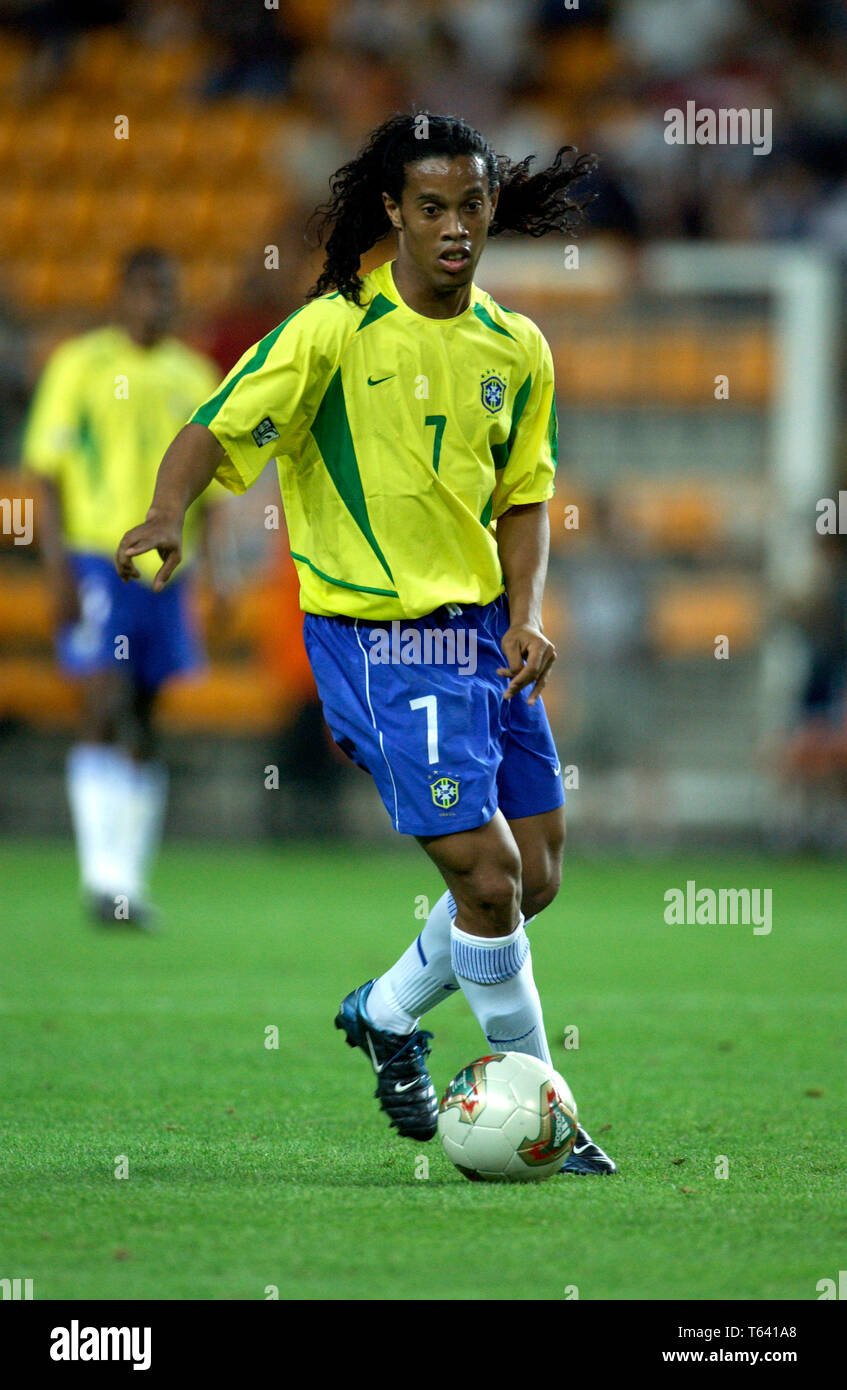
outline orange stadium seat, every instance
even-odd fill
[[[210,733],[216,731],[247,734],[264,733],[280,724],[288,704],[268,675],[250,664],[217,664],[201,676],[170,683],[161,696],[160,714],[161,726],[169,733]],[[15,656],[0,658],[0,719],[18,719],[37,728],[73,728],[81,707],[78,684],[64,676],[50,657]]]
[[[156,188],[149,186],[148,191],[150,200],[145,223],[145,238],[178,253],[204,251],[214,244],[216,209],[213,190],[189,186],[170,190],[164,187]]]
[[[274,241],[273,232],[284,214],[284,205],[276,190],[266,182],[257,186],[241,186],[233,192],[229,200],[218,205],[210,237],[211,245],[224,253],[234,254],[251,251],[260,254],[264,246]]]
[[[73,119],[70,109],[59,107],[53,108],[48,104],[25,117],[21,110],[11,122],[11,138],[6,138],[5,161],[11,165],[10,176],[38,179],[43,189],[45,179],[52,178],[65,167],[73,137]]]
[[[686,478],[624,478],[618,484],[613,495],[613,506],[620,526],[643,542],[649,550],[666,553],[689,554],[704,554],[714,550],[726,531],[728,508],[727,499],[712,486],[699,480]]]
[[[192,89],[198,82],[211,56],[209,47],[202,43],[170,41],[166,46],[136,45],[130,59],[132,66],[132,87],[135,100],[148,109],[163,103],[167,106],[185,96],[190,96]]]
[[[252,587],[237,595],[223,634],[210,633],[211,664],[195,677],[171,684],[163,693],[161,713],[163,727],[171,732],[216,731],[251,733],[271,730],[283,720],[288,709],[302,696],[301,681],[286,670],[279,673],[266,660],[265,646],[274,615],[269,606],[273,598],[264,588]],[[17,719],[37,727],[73,727],[80,711],[79,688],[57,669],[50,649],[53,625],[50,599],[43,571],[34,572],[10,561],[4,562],[0,590],[0,719]],[[211,606],[207,597],[200,595],[198,609],[201,625]]]
[[[48,249],[54,254],[66,255],[88,245],[98,212],[91,199],[85,196],[85,191],[74,187],[58,187],[51,193],[48,208],[41,199],[30,219],[28,245],[32,252]]]
[[[104,197],[110,196],[116,180],[134,178],[133,118],[121,105],[117,110],[113,107],[93,113],[89,111],[73,122],[67,160],[67,176],[75,181],[94,182],[108,187]],[[130,116],[129,139],[117,139],[115,118],[118,114]]]
[[[167,107],[159,118],[130,117],[130,153],[134,170],[134,178],[145,178],[164,187],[172,188],[172,181],[193,159],[194,124],[188,117],[171,112]]]
[[[222,160],[230,167],[248,173],[255,167],[259,152],[274,127],[275,113],[267,104],[258,105],[233,99],[218,102],[211,108],[198,107],[194,146],[206,161]]]
[[[11,657],[3,656],[0,660],[0,719],[13,719],[39,727],[72,727],[78,716],[80,708],[80,694],[78,688],[66,680],[49,657],[33,658],[22,656]]]
[[[254,734],[269,731],[281,723],[287,703],[268,673],[254,663],[215,663],[208,672],[199,677],[171,682],[162,692],[160,712],[163,727],[172,732],[222,731]]]
[[[9,282],[22,308],[34,312],[39,312],[53,305],[57,298],[61,269],[53,258],[27,258],[19,257],[9,269]]]
[[[196,259],[184,264],[182,280],[184,297],[189,304],[201,310],[208,310],[210,306],[228,299],[235,291],[238,283],[243,274],[243,264],[239,257],[216,256],[216,257]]]
[[[112,267],[100,257],[69,258],[58,260],[48,249],[41,256],[18,260],[9,278],[23,306],[30,311],[76,307],[84,310],[97,311],[106,303],[111,292],[113,281]]]
[[[572,325],[549,334],[558,378],[571,400],[578,403],[668,401],[678,404],[704,404],[714,399],[715,377],[723,373],[729,378],[729,403],[762,404],[770,392],[772,367],[765,331],[744,325],[722,330],[720,334],[702,324],[679,327],[634,325],[584,328],[574,334]]]
[[[87,34],[77,44],[72,65],[66,79],[66,85],[72,89],[83,92],[89,100],[93,96],[101,99],[131,93],[135,72],[143,61],[143,50],[120,29],[108,28]],[[119,102],[115,109],[119,112],[124,109]]]
[[[162,693],[160,711],[161,726],[170,733],[222,731],[248,734],[266,732],[277,726],[283,719],[290,700],[282,696],[272,680],[255,665],[243,664],[216,664],[203,675],[170,683]],[[16,719],[36,727],[74,727],[80,709],[79,685],[63,676],[50,657],[30,658],[20,656],[0,658],[0,719]]]
[[[4,563],[0,588],[0,644],[11,643],[17,648],[34,644],[43,646],[50,640],[52,632],[52,615],[47,587],[41,573],[31,574],[30,567],[16,566]]]
[[[106,202],[98,197],[96,204],[99,208],[97,236],[110,224],[109,240],[120,238],[122,244],[129,245],[147,238],[152,227],[155,214],[154,206],[156,197],[154,190],[146,183],[115,188]]]
[[[648,624],[651,639],[662,655],[676,657],[704,656],[714,658],[716,637],[727,636],[730,656],[750,646],[760,634],[763,621],[762,595],[747,581],[704,576],[698,580],[668,581],[654,598]]]
[[[12,257],[30,245],[34,230],[35,223],[43,216],[43,204],[39,207],[36,186],[28,184],[21,184],[16,187],[8,185],[0,191],[0,243],[5,254]]]

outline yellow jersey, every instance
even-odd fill
[[[396,289],[391,262],[364,276],[361,307],[334,292],[305,304],[240,358],[216,392],[191,417],[211,430],[226,452],[216,478],[235,493],[248,489],[271,459],[276,458],[292,555],[299,575],[301,608],[310,613],[377,619],[422,617],[445,603],[488,604],[504,589],[496,541],[496,520],[509,506],[544,501],[553,496],[557,435],[553,365],[549,347],[534,322],[501,306],[474,284],[468,309],[448,320],[422,316],[407,305]]]
[[[152,498],[156,475],[164,453],[188,415],[213,388],[219,374],[214,364],[176,339],[167,337],[148,349],[137,344],[122,327],[110,326],[66,340],[51,354],[36,390],[25,429],[22,454],[24,467],[56,482],[61,494],[63,534],[68,550],[112,557],[123,534],[143,520]],[[205,499],[199,499],[187,513],[183,557],[190,560]],[[135,558],[141,577],[150,584],[162,563],[155,552]]]

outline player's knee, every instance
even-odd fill
[[[515,927],[519,911],[521,894],[520,862],[506,862],[482,865],[469,876],[458,896],[460,923],[468,923],[464,928],[474,934],[498,936],[509,934]]]

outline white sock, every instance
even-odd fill
[[[374,1026],[394,1033],[403,1034],[414,1031],[420,1017],[462,987],[453,970],[452,959],[451,930],[456,914],[456,903],[449,890],[434,905],[421,933],[392,967],[376,981],[368,997],[366,1012]],[[533,917],[525,920],[524,926],[533,921]]]
[[[544,1028],[540,999],[533,978],[530,948],[522,916],[517,928],[506,937],[488,938],[474,936],[453,925],[451,931],[452,961],[454,973],[491,1047],[497,1051],[514,1051],[529,1054],[549,1064],[551,1059]]]
[[[375,1027],[397,1034],[409,1033],[415,1029],[419,1017],[459,988],[451,964],[451,925],[457,909],[451,893],[445,892],[432,909],[420,934],[393,966],[377,980],[370,992],[365,1007],[366,1013]]]
[[[149,871],[159,845],[167,798],[168,776],[164,766],[153,761],[141,763],[132,761],[131,766],[131,784],[122,821],[122,857],[126,872],[126,894],[143,896],[146,892]]]
[[[67,763],[67,787],[83,888],[96,893],[119,894],[126,893],[121,828],[131,785],[131,760],[123,750],[113,745],[101,744],[77,744],[70,751]]]

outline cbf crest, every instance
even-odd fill
[[[443,810],[449,809],[457,804],[459,797],[459,784],[457,779],[441,775],[437,780],[430,784],[432,799],[436,806]]]
[[[484,374],[481,381],[481,400],[484,407],[489,413],[496,414],[501,410],[505,399],[506,383],[497,373],[490,371]]]

